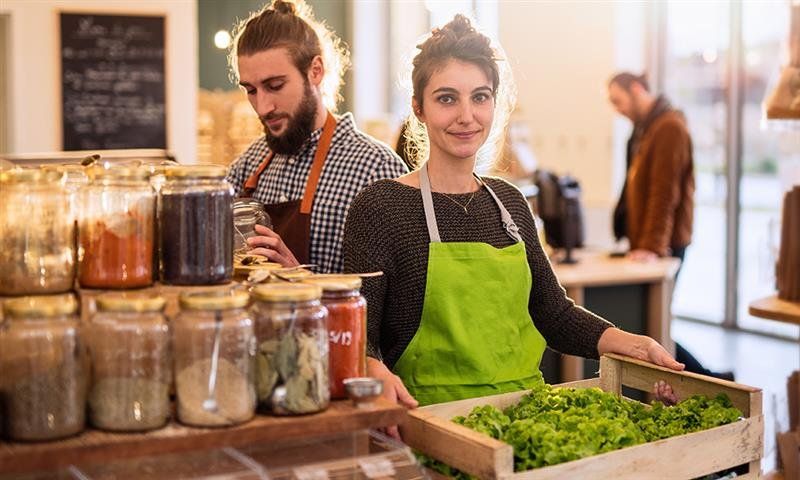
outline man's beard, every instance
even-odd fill
[[[317,103],[310,85],[306,80],[303,98],[295,112],[290,116],[286,126],[285,131],[282,135],[273,135],[269,130],[266,124],[266,120],[270,118],[270,115],[261,119],[264,129],[268,146],[274,153],[285,155],[296,155],[302,146],[308,139],[313,131],[316,118]]]

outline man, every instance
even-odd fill
[[[305,6],[286,1],[277,0],[241,23],[230,54],[232,69],[264,127],[265,136],[254,142],[231,166],[227,179],[233,186],[237,196],[253,197],[264,204],[274,229],[256,226],[257,236],[247,239],[252,253],[262,255],[285,266],[312,263],[321,273],[340,272],[343,267],[341,248],[344,223],[350,203],[362,188],[380,179],[395,178],[407,172],[404,163],[389,147],[358,131],[350,113],[338,117],[331,114],[325,105],[334,106],[346,61],[346,53],[342,51],[332,33],[314,20]]]
[[[613,76],[608,85],[609,99],[617,111],[632,121],[634,128],[627,146],[627,175],[621,196],[614,213],[614,232],[617,239],[628,237],[630,244],[629,258],[645,261],[659,257],[672,256],[683,260],[686,248],[691,242],[695,186],[691,139],[682,113],[672,108],[665,97],[651,95],[645,77],[625,72]]]
[[[683,113],[672,108],[666,97],[651,95],[646,77],[623,72],[612,77],[608,84],[609,100],[617,111],[633,122],[633,131],[627,145],[626,160],[626,178],[613,218],[614,233],[617,239],[628,237],[630,245],[629,258],[638,261],[650,261],[658,257],[673,256],[683,262],[687,246],[691,243],[695,187],[692,144]],[[676,360],[685,364],[687,371],[733,380],[733,372],[713,372],[703,367],[695,357],[676,342]]]

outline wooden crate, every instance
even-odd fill
[[[762,393],[759,389],[691,373],[677,372],[618,355],[605,355],[600,360],[600,378],[562,384],[557,386],[580,388],[598,387],[621,396],[621,386],[650,392],[658,379],[668,382],[680,398],[701,394],[712,397],[720,393],[727,394],[735,407],[742,411],[744,418],[738,422],[702,431],[630,447],[557,465],[514,473],[513,450],[510,445],[452,422],[454,416],[467,414],[476,406],[490,404],[502,409],[517,402],[526,392],[516,392],[434,405],[412,410],[401,428],[403,439],[409,446],[467,473],[486,479],[600,479],[611,478],[615,480],[638,479],[690,479],[749,463],[749,473],[738,478],[760,478],[760,460],[763,454],[763,438]]]

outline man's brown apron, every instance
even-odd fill
[[[273,226],[273,230],[278,234],[295,257],[302,264],[310,263],[310,234],[311,214],[314,198],[326,157],[329,151],[336,124],[334,116],[328,111],[324,126],[309,174],[302,199],[265,205],[265,210],[270,216]],[[249,177],[245,183],[242,196],[251,198],[257,187],[260,176],[272,160],[274,153],[270,152],[254,173]]]

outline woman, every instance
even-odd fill
[[[383,380],[386,397],[410,407],[530,388],[541,381],[539,363],[546,344],[563,353],[593,358],[612,351],[679,370],[683,368],[652,338],[623,332],[606,321],[575,305],[561,288],[540,245],[528,203],[517,189],[501,179],[475,176],[476,156],[493,131],[502,132],[512,95],[511,80],[504,80],[488,38],[475,30],[464,16],[458,15],[450,23],[437,30],[419,48],[413,63],[413,112],[408,152],[427,161],[417,170],[398,179],[379,181],[362,191],[351,206],[346,223],[344,243],[345,270],[350,272],[383,270],[384,276],[365,282],[363,292],[368,302],[368,374]],[[665,385],[656,392],[666,399],[672,397],[671,389]]]

